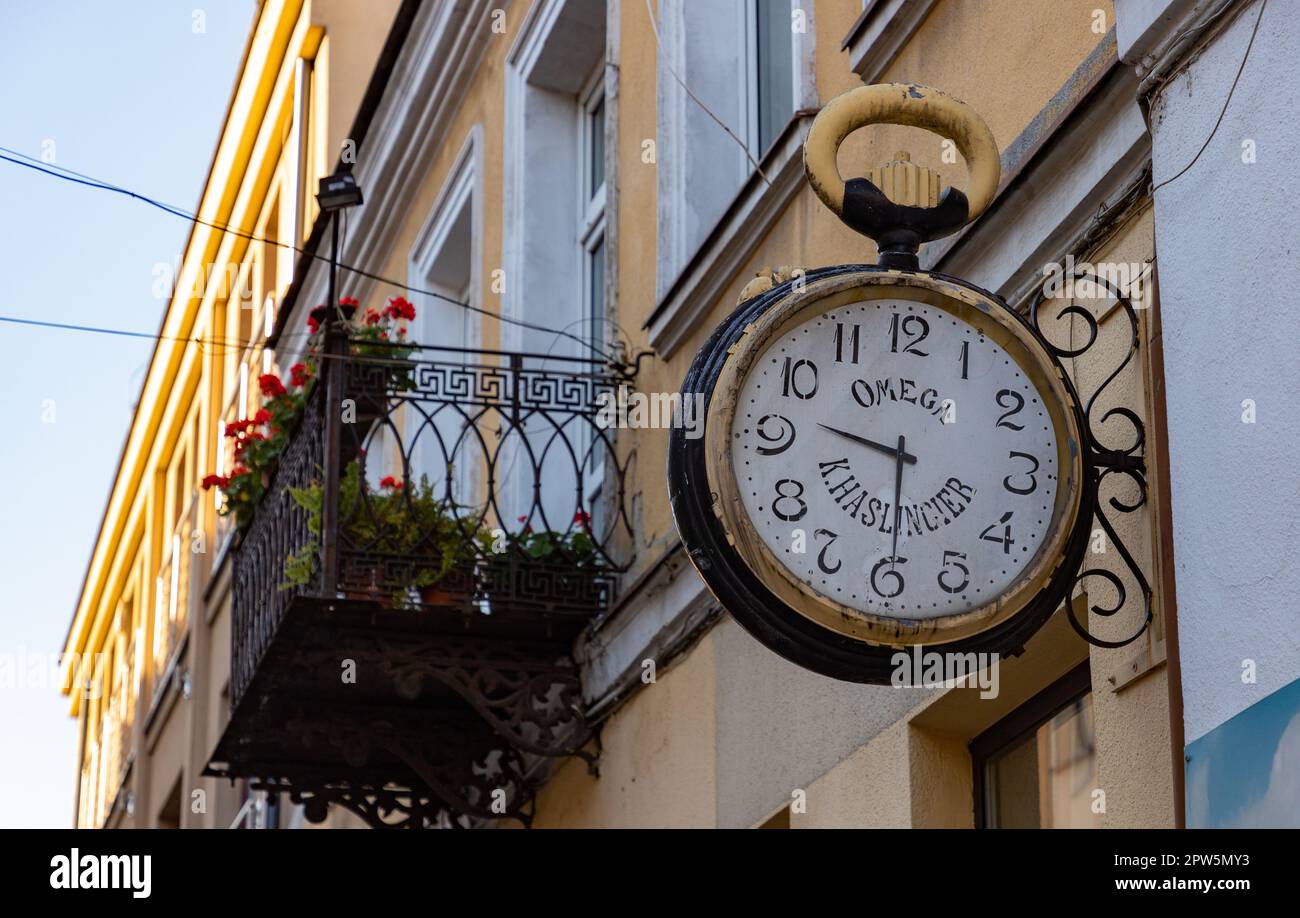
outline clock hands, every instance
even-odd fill
[[[893,535],[893,543],[891,551],[891,570],[897,555],[897,547],[898,531],[901,520],[901,484],[904,464],[916,464],[917,458],[905,450],[905,437],[900,434],[896,448],[819,422],[818,426],[828,431],[882,453],[895,457],[895,481]]]
[[[913,466],[918,458],[906,450],[907,440],[899,434],[897,447],[885,445],[858,435],[826,424],[818,424],[819,428],[831,432],[877,451],[894,457],[894,509],[893,546],[889,554],[889,567],[893,570],[894,558],[898,558],[898,524],[902,519],[902,466]]]
[[[894,502],[893,537],[891,552],[891,571],[896,562],[897,554],[898,531],[901,518],[901,484],[906,453],[904,435],[899,435],[896,453],[896,468]]]
[[[818,426],[828,431],[885,454],[896,457],[899,461],[901,470],[901,463],[915,464],[918,460],[914,455],[904,452],[902,448],[903,438],[900,437],[898,449],[855,434],[819,423]]]

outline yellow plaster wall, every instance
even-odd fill
[[[657,682],[639,691],[632,702],[614,714],[601,728],[600,778],[589,775],[586,764],[577,759],[566,760],[538,794],[536,827],[712,827],[716,822],[716,791],[717,787],[714,648],[712,635],[707,635],[678,664],[658,674]]]

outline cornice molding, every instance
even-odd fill
[[[864,83],[871,84],[879,81],[884,72],[908,43],[938,0],[871,0],[842,42],[842,49],[848,52],[851,69],[862,77]]]

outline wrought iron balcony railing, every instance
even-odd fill
[[[581,715],[579,682],[569,649],[582,628],[609,605],[632,543],[624,490],[625,465],[600,419],[602,405],[627,378],[592,360],[476,350],[417,348],[401,360],[360,353],[332,329],[299,425],[290,438],[255,515],[233,548],[232,721],[208,769],[289,795],[320,817],[329,801],[348,806],[373,824],[426,825],[469,816],[529,818],[529,756],[578,754],[590,736]],[[353,683],[339,677],[350,660],[357,670]]]

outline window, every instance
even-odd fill
[[[972,750],[977,828],[1100,828],[1101,814],[1094,811],[1094,791],[1098,785],[1089,664],[1085,662],[972,742]]]
[[[812,79],[812,5],[803,0],[716,0],[706,3],[683,0],[659,0],[658,138],[659,230],[658,294],[662,297],[755,173],[754,164],[771,152],[798,110],[816,108],[816,91]],[[719,120],[736,136],[732,137],[718,125]]]
[[[178,775],[158,812],[156,827],[162,829],[179,829],[181,824],[181,812],[182,778]]]
[[[583,262],[585,335],[596,349],[605,350],[606,301],[605,282],[606,245],[605,124],[604,66],[602,62],[589,79],[581,102],[579,131],[581,147],[579,187],[583,189],[578,230],[580,257]],[[599,432],[593,429],[584,447],[587,451],[583,469],[584,506],[599,510],[599,495],[604,473],[604,457]],[[602,522],[598,518],[594,522],[598,528]]]
[[[605,176],[605,103],[603,60],[588,80],[579,107],[580,173],[576,178],[581,191],[577,235],[583,265],[585,332],[594,346],[603,349],[605,310],[605,209],[606,199]]]
[[[748,83],[749,101],[747,116],[750,152],[758,159],[767,151],[794,113],[792,8],[789,0],[750,0],[746,13],[750,71]]]
[[[429,289],[439,296],[415,294],[418,315],[411,334],[422,345],[450,350],[433,350],[417,355],[418,359],[444,362],[478,362],[459,350],[481,346],[481,314],[456,304],[460,302],[481,309],[482,126],[474,126],[409,254],[408,273],[414,285]],[[425,421],[413,404],[405,404],[404,411],[412,479],[426,474],[437,491],[447,483],[450,466],[452,497],[458,504],[477,505],[481,499],[480,479],[482,458],[478,437],[467,433],[469,416],[451,410],[436,412],[431,420],[431,430],[420,432]],[[376,480],[385,474],[402,474],[402,442],[380,426],[366,449],[380,460],[367,462],[367,474]]]
[[[574,363],[549,359],[594,356],[584,341],[602,345],[607,331],[605,290],[607,274],[606,169],[606,29],[604,0],[540,0],[531,6],[507,61],[505,104],[505,213],[503,313],[533,327],[509,326],[503,330],[504,347],[540,357],[529,362],[536,369],[573,371]],[[500,452],[499,469],[501,518],[507,522],[530,515],[560,529],[574,517],[575,494],[581,488],[584,506],[591,508],[604,474],[604,458],[583,420],[575,416],[558,432],[541,416],[525,419],[519,428],[528,442],[518,437]],[[569,449],[586,456],[579,471],[568,455]],[[563,436],[568,449],[546,445]],[[542,457],[535,471],[534,457]]]
[[[594,255],[604,253],[605,221],[605,5],[603,0],[544,0],[532,6],[507,65],[505,145],[505,278],[502,307],[507,314],[536,325],[577,334],[589,329],[596,304],[591,299]],[[586,356],[589,352],[572,341],[549,332],[513,326],[507,330],[507,349],[559,356]]]

